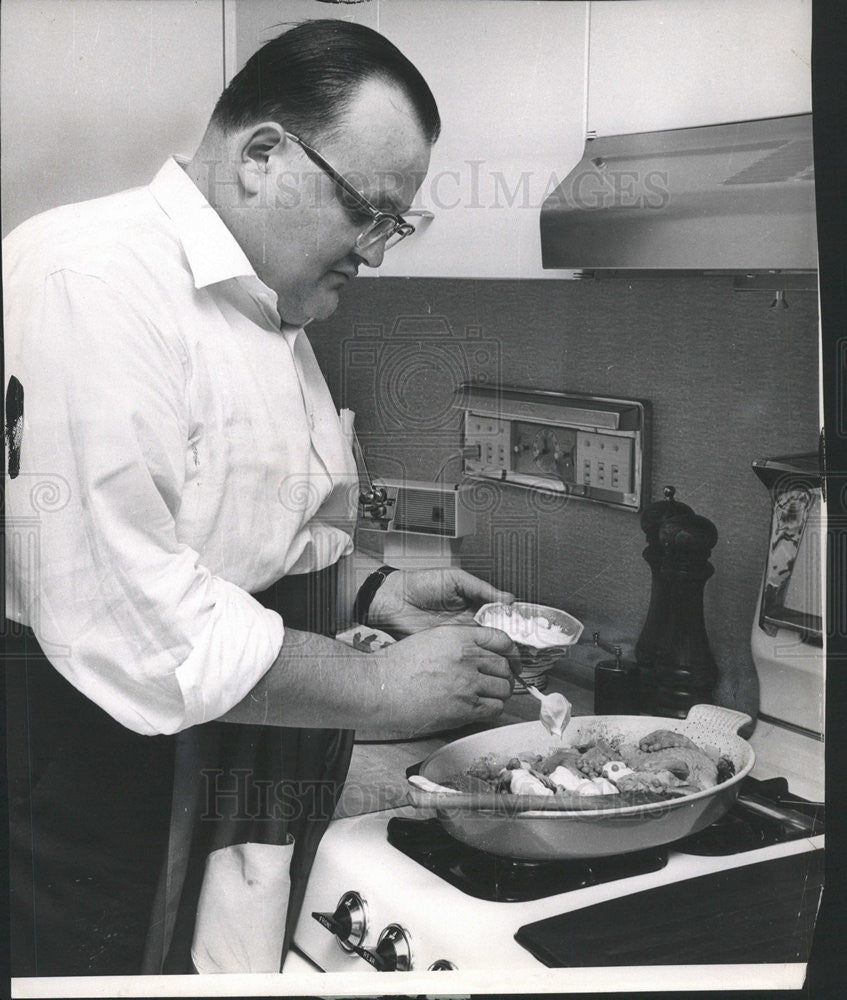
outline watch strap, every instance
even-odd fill
[[[384,565],[367,577],[359,589],[353,607],[352,616],[354,621],[364,625],[368,625],[368,614],[374,597],[377,591],[389,574],[396,571],[396,567]]]

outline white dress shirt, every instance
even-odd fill
[[[250,597],[283,576],[324,568],[351,551],[357,477],[353,456],[305,332],[280,324],[275,293],[261,282],[224,223],[174,159],[167,161],[150,186],[47,212],[19,226],[3,244],[6,356],[6,379],[14,375],[24,387],[24,415],[18,476],[7,480],[7,616],[31,626],[55,668],[122,724],[141,734],[170,733],[220,716],[242,699],[274,662],[284,637],[283,621]]]

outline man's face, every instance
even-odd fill
[[[265,187],[254,209],[247,254],[261,279],[277,292],[281,319],[293,325],[330,316],[338,306],[340,294],[363,264],[376,268],[381,263],[385,245],[384,239],[365,249],[356,248],[356,239],[371,219],[355,210],[334,181],[309,159],[297,144],[287,139],[268,158]],[[375,79],[362,83],[335,135],[322,139],[303,136],[353,187],[380,210],[400,215],[409,208],[429,166],[430,145],[421,131],[407,98],[396,87]]]

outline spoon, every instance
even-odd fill
[[[418,774],[413,774],[407,777],[407,781],[411,784],[421,789],[422,791],[437,794],[447,793],[454,794],[459,794],[458,790],[447,787],[436,783]]]
[[[561,693],[545,694],[538,690],[535,686],[527,684],[519,675],[515,674],[515,680],[529,693],[541,703],[540,720],[542,724],[549,733],[561,741],[563,737],[563,733],[571,717],[572,705]]]

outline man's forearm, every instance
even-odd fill
[[[370,729],[378,725],[389,697],[384,689],[384,667],[377,657],[357,650],[324,636],[287,628],[281,652],[268,671],[242,701],[221,717],[222,721],[241,723],[316,728],[358,728],[367,723]]]

